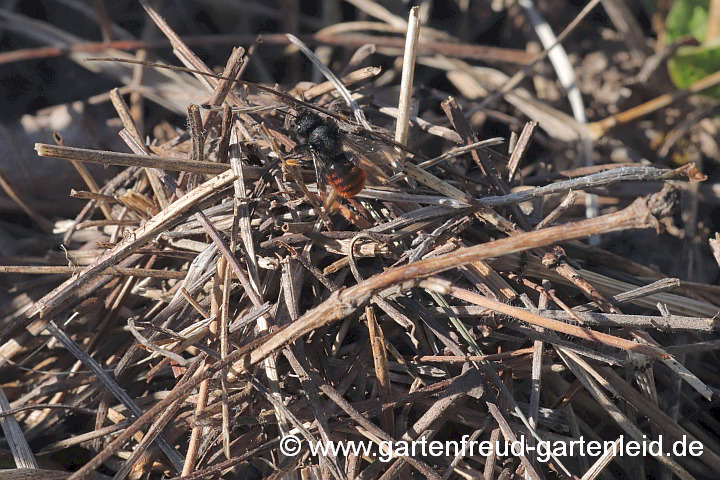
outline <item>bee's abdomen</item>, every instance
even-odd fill
[[[366,172],[357,166],[348,159],[344,153],[335,154],[327,163],[326,168],[326,173],[329,184],[334,188],[338,195],[344,198],[351,198],[358,194],[364,187],[366,180]]]

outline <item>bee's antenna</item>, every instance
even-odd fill
[[[312,104],[296,98],[286,93],[258,84],[235,78],[231,78],[201,70],[146,61],[113,57],[86,58],[84,61],[106,61],[111,62],[135,64],[152,67],[202,75],[243,85],[274,95],[287,103],[299,108],[307,108],[312,109],[329,116],[338,119],[338,115],[317,105]]]
[[[91,61],[103,61],[134,64],[169,70],[185,72],[186,73],[193,73],[237,83],[248,83],[248,82],[238,79],[231,78],[220,75],[186,67],[182,67],[165,64],[141,60],[127,59],[115,57],[97,57],[95,58],[88,58],[82,61],[90,62]]]

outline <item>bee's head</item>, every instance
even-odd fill
[[[303,140],[307,140],[310,134],[314,129],[323,124],[322,118],[317,114],[309,110],[304,110],[299,113],[295,120],[295,130],[298,136]]]

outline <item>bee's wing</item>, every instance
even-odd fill
[[[326,166],[325,162],[320,155],[317,155],[312,149],[310,150],[312,157],[314,166],[317,180],[317,190],[318,194],[324,202],[329,192],[331,187],[328,185],[326,171]]]
[[[396,173],[398,163],[401,159],[401,154],[392,146],[377,140],[348,133],[343,134],[343,145],[344,149],[351,153],[352,160],[361,168],[366,171],[371,182],[377,185],[381,185],[387,182],[391,175]]]

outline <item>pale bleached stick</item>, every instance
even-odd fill
[[[398,144],[406,145],[407,143],[409,128],[409,120],[412,101],[412,94],[415,66],[416,54],[416,50],[419,34],[419,7],[413,7],[410,11],[407,31],[402,73],[398,108],[399,112],[396,125],[395,140]]]

